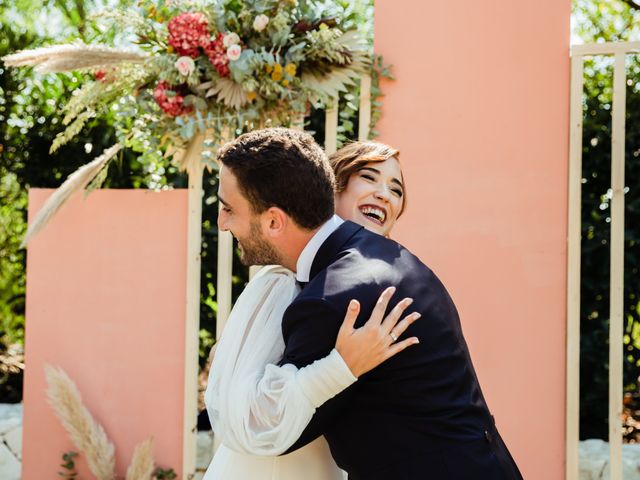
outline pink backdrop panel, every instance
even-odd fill
[[[23,478],[27,480],[55,479],[63,452],[76,450],[45,399],[44,363],[62,367],[76,383],[87,406],[115,444],[118,477],[123,478],[136,444],[150,437],[155,439],[154,457],[160,465],[181,471],[183,427],[184,333],[186,296],[187,194],[184,190],[157,192],[137,190],[99,190],[84,198],[81,194],[74,197],[29,245],[27,266],[26,347],[27,364],[24,389]],[[29,196],[29,215],[32,219],[52,190],[31,189]],[[79,462],[80,477],[91,478],[82,456]]]
[[[500,430],[526,479],[563,479],[564,452],[566,241],[569,76],[570,0],[542,0],[534,3],[497,0],[478,2],[428,2],[421,0],[380,0],[376,2],[375,25],[376,50],[392,65],[397,81],[385,82],[380,139],[400,149],[408,195],[408,209],[395,234],[443,279],[456,302],[481,384]]]

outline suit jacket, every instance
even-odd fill
[[[408,311],[419,311],[423,316],[400,337],[417,336],[420,341],[361,377],[355,384],[320,407],[302,436],[290,451],[299,448],[324,433],[336,462],[355,480],[447,479],[522,479],[518,469],[496,429],[480,388],[462,332],[457,311],[445,288],[433,272],[405,248],[393,241],[372,233],[351,222],[345,222],[322,244],[312,264],[310,281],[285,312],[282,325],[285,348],[282,364],[291,363],[301,368],[325,356],[333,349],[349,300],[356,298],[361,304],[361,312],[356,327],[365,322],[382,291],[389,286],[397,287],[391,306],[404,297],[412,297],[414,302]]]

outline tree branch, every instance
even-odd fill
[[[631,8],[635,10],[640,10],[640,4],[633,0],[622,0],[623,2]]]

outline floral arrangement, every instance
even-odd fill
[[[66,127],[51,147],[56,150],[80,131],[89,119],[110,108],[118,111],[124,119],[119,125],[126,146],[136,146],[135,136],[154,136],[176,149],[184,148],[197,130],[208,130],[208,136],[215,141],[223,138],[226,130],[236,131],[263,125],[289,125],[296,116],[303,115],[312,104],[322,105],[346,91],[370,68],[371,58],[366,43],[353,27],[343,28],[335,2],[295,0],[220,0],[203,4],[191,1],[157,1],[142,0],[137,9],[107,11],[102,17],[114,23],[118,31],[132,33],[137,51],[98,46],[76,45],[57,46],[17,53],[3,58],[8,66],[34,65],[42,72],[85,70],[93,74],[81,87],[64,109]]]
[[[136,8],[106,11],[100,17],[122,36],[137,45],[136,49],[84,44],[60,45],[20,52],[2,58],[7,66],[31,65],[41,72],[86,71],[86,80],[63,108],[66,129],[58,135],[50,149],[55,151],[80,132],[91,118],[111,111],[116,113],[119,147],[131,148],[156,165],[171,157],[183,169],[189,166],[180,163],[191,140],[200,132],[206,139],[202,161],[213,168],[213,150],[243,131],[266,126],[292,126],[314,107],[322,107],[358,89],[360,76],[382,70],[373,57],[366,36],[357,31],[358,22],[354,20],[359,3],[342,0],[139,0]],[[73,190],[97,188],[106,176],[106,168],[119,149],[112,148],[75,177]],[[58,195],[63,203],[73,191]],[[373,90],[378,94],[376,78],[374,74]]]

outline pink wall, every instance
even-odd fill
[[[77,195],[30,244],[28,252],[27,277],[26,369],[24,390],[23,479],[30,480],[56,478],[62,453],[75,449],[45,399],[44,363],[61,366],[77,384],[85,403],[116,445],[118,476],[123,478],[135,445],[151,436],[155,439],[154,456],[160,465],[181,471],[183,403],[187,196],[185,191],[154,192],[118,190],[100,190],[85,199]],[[29,216],[33,217],[52,190],[30,190]],[[86,464],[80,460],[80,477],[90,478]]]
[[[534,2],[491,0],[480,2],[405,0],[377,0],[376,5],[376,50],[392,65],[397,81],[386,83],[380,139],[400,149],[408,190],[409,208],[395,235],[435,270],[447,286],[459,308],[466,336],[486,397],[496,417],[499,428],[527,479],[559,479],[564,477],[565,278],[569,78],[569,0],[545,0]]]

